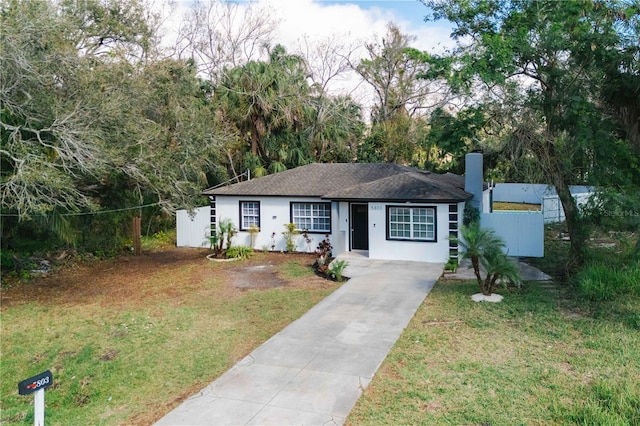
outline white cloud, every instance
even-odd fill
[[[295,43],[300,37],[304,36],[324,38],[330,35],[339,34],[348,39],[354,40],[369,37],[376,31],[384,30],[386,23],[393,18],[392,14],[381,11],[366,11],[356,4],[332,4],[322,3],[310,0],[261,0],[260,3],[267,5],[273,10],[276,17],[280,19],[279,33],[281,42],[286,45]]]

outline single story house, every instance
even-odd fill
[[[233,240],[234,244],[251,246],[251,236],[248,231],[252,225],[260,228],[253,248],[283,251],[286,247],[283,233],[287,224],[294,223],[299,231],[304,231],[308,241],[301,235],[297,236],[297,251],[312,252],[327,235],[333,246],[334,256],[349,251],[360,251],[374,259],[403,260],[430,262],[445,262],[451,257],[458,257],[458,246],[451,237],[458,237],[465,203],[474,196],[465,190],[465,177],[453,174],[439,174],[397,164],[377,163],[314,163],[278,173],[222,187],[207,189],[203,193],[209,197],[211,204],[211,226],[213,230],[220,220],[230,219],[239,231]],[[477,184],[482,198],[482,176],[480,171]]]

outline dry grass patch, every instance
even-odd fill
[[[493,202],[492,205],[494,211],[541,211],[541,205],[539,204],[520,203],[508,202]]]
[[[248,260],[221,264],[205,259],[206,250],[171,249],[143,255],[77,265],[26,283],[15,283],[2,291],[1,424],[33,424],[31,398],[17,395],[16,385],[20,380],[47,369],[52,369],[55,384],[47,392],[47,424],[150,424],[217,377],[259,345],[298,317],[336,288],[336,284],[316,277],[311,267],[313,256],[257,253]]]

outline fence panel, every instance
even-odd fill
[[[544,257],[544,224],[542,212],[495,212],[481,214],[481,226],[493,229],[502,238],[506,245],[508,255],[516,257]]]
[[[542,208],[544,216],[544,223],[553,223],[565,221],[565,214],[562,205],[558,196],[545,196],[542,203]],[[578,193],[573,195],[574,200],[575,198],[576,203],[579,208],[586,204],[589,200],[592,194],[593,193]]]
[[[210,206],[195,208],[194,214],[191,216],[187,210],[177,210],[176,215],[177,247],[209,247],[209,241],[208,237],[210,230],[211,222],[210,213]]]

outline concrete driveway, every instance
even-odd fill
[[[443,264],[371,260],[350,252],[344,258],[349,263],[344,274],[351,279],[297,320],[275,335],[208,386],[161,419],[156,425],[315,425],[342,424],[387,354],[443,271]]]

